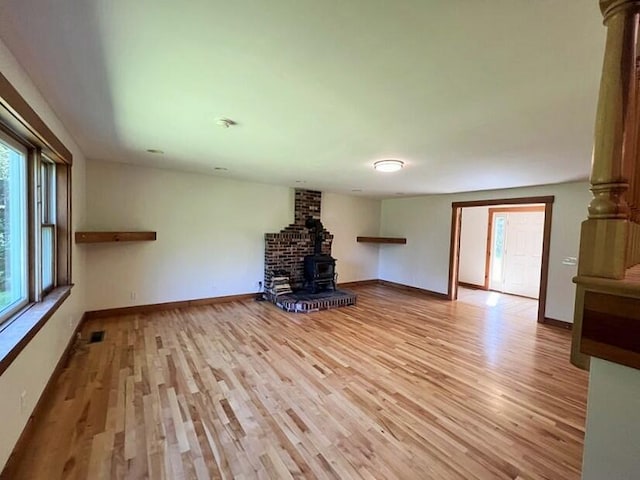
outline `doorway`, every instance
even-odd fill
[[[509,199],[498,199],[464,202],[453,202],[452,207],[452,218],[448,299],[458,300],[458,285],[492,292],[477,292],[475,297],[479,298],[490,293],[497,298],[504,293],[538,300],[536,317],[538,322],[544,323],[552,213],[553,195],[544,197],[528,197]],[[461,242],[463,209],[483,211],[486,232],[479,235],[486,235],[486,243],[482,244],[480,251],[486,251],[486,257],[479,258],[478,246],[475,247],[475,277],[470,277],[468,263],[463,255],[461,264]],[[469,291],[464,289],[464,298],[470,298]],[[465,278],[476,278],[470,285]],[[463,246],[470,244],[468,239],[463,242]],[[485,272],[478,272],[483,266]]]

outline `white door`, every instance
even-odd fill
[[[506,219],[506,223],[502,292],[530,297],[538,298],[539,292],[542,256],[544,221],[544,212],[509,212]]]

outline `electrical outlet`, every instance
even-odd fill
[[[137,293],[135,291],[131,291],[130,294],[130,299],[132,300],[136,300],[137,296]]]
[[[69,327],[69,328],[73,328],[73,315],[69,315],[68,319]]]
[[[21,393],[19,402],[20,412],[23,416],[26,412],[27,406],[27,391],[25,390]]]

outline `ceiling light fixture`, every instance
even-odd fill
[[[395,172],[400,170],[404,167],[404,162],[400,160],[392,159],[387,159],[385,160],[381,160],[374,162],[373,166],[375,170],[386,173],[391,172]]]

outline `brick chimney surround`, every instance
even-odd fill
[[[265,233],[265,262],[264,285],[268,287],[275,272],[286,272],[290,279],[291,286],[294,290],[302,288],[304,284],[304,257],[314,253],[314,239],[309,229],[305,227],[305,220],[310,216],[320,220],[321,210],[322,192],[318,191],[302,189],[296,189],[294,204],[294,223],[289,225],[278,233]],[[322,246],[322,253],[330,256],[333,237],[325,228]]]

